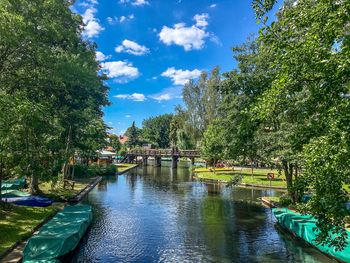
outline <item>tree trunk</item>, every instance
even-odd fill
[[[67,175],[69,167],[69,149],[71,141],[71,132],[72,128],[70,125],[67,137],[67,140],[65,152],[65,161],[63,169],[63,179],[66,179],[67,177]]]
[[[29,190],[31,194],[36,194],[40,192],[39,188],[38,184],[39,186],[39,181],[37,175],[34,174],[34,171],[31,175],[30,182]]]
[[[296,198],[295,194],[293,190],[293,164],[286,162],[288,161],[283,160],[282,163],[286,179],[288,195],[290,196],[293,202],[297,201],[296,200]]]

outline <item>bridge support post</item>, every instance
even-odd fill
[[[160,167],[161,165],[161,157],[157,157],[156,155],[155,160],[155,165],[156,167]]]
[[[195,158],[193,157],[189,159],[191,160],[191,165],[194,165],[195,163]]]
[[[172,160],[171,165],[172,168],[177,168],[178,156],[172,156]]]
[[[147,166],[148,157],[144,156],[142,158],[143,165]]]

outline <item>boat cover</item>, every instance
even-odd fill
[[[1,198],[2,201],[15,204],[18,205],[26,206],[39,207],[45,207],[50,206],[53,202],[54,201],[46,197],[34,196],[28,196],[26,197],[13,197],[9,198],[5,197],[6,198]]]
[[[303,215],[292,211],[286,208],[274,208],[273,212],[278,222],[284,227],[299,237],[320,250],[321,251],[334,257],[344,262],[350,262],[350,232],[346,231],[349,239],[348,243],[342,251],[337,250],[333,247],[321,245],[316,244],[315,239],[318,231],[315,231],[317,219],[316,219],[310,215]]]
[[[17,190],[2,190],[1,193],[1,198],[5,198],[22,197],[26,197],[30,196],[30,194],[26,192],[24,192]]]
[[[24,177],[22,178],[21,178],[10,180],[3,181],[1,185],[1,189],[4,190],[17,190],[25,187],[26,183],[26,179]]]
[[[83,236],[92,220],[92,211],[91,206],[78,204],[74,206],[68,206],[58,213],[46,224],[42,227],[37,235],[35,235],[29,239],[23,252],[23,263],[56,262],[61,257],[74,250]]]

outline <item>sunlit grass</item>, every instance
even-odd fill
[[[51,182],[45,182],[41,183],[39,187],[43,194],[48,197],[51,198],[56,201],[62,201],[67,200],[74,197],[76,195],[90,183],[94,178],[87,178],[83,179],[79,179],[78,181],[75,181],[74,188],[72,190],[70,186],[66,186],[65,190],[63,187],[63,183],[59,183],[53,186]]]
[[[52,215],[60,208],[64,206],[61,204],[56,204],[51,206],[43,208],[44,207],[33,207],[19,206],[11,205],[8,210],[0,210],[0,254],[11,247],[15,243],[29,237],[34,228],[51,215]]]
[[[258,185],[269,186],[270,182],[267,178],[267,173],[274,173],[275,176],[273,180],[271,181],[271,186],[286,187],[286,183],[285,178],[283,174],[279,174],[278,170],[274,169],[253,169],[253,177],[251,174],[251,168],[245,168],[241,169],[236,167],[234,170],[227,168],[223,168],[215,169],[215,173],[213,172],[213,168],[198,168],[194,170],[197,174],[198,178],[205,179],[211,179],[223,181],[227,182],[231,180],[234,175],[243,175],[242,183]]]
[[[135,166],[135,164],[129,164],[124,163],[120,164],[116,164],[118,169],[118,172],[122,172],[130,168],[131,167]]]

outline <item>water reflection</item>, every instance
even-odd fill
[[[232,188],[210,184],[205,184],[191,181],[190,172],[187,166],[180,163],[180,168],[174,170],[169,167],[170,163],[166,163],[161,167],[155,168],[151,166],[140,167],[122,176],[108,178],[89,194],[86,202],[92,205],[94,210],[94,220],[92,226],[77,249],[71,262],[329,262],[329,259],[317,251],[275,229],[275,221],[270,210],[260,205],[259,197],[270,194],[270,191],[256,189]],[[271,194],[276,195],[281,193],[272,191]]]

